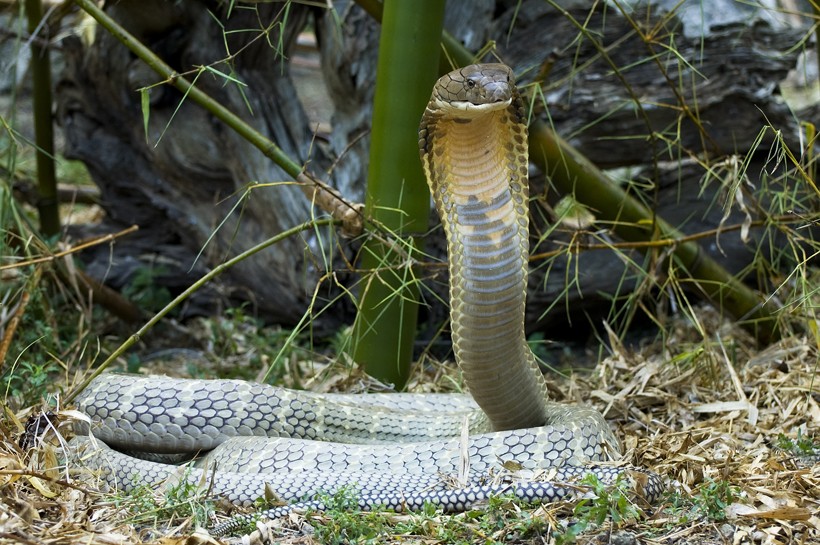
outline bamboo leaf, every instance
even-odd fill
[[[138,91],[140,91],[141,99],[141,107],[145,137],[147,143],[149,140],[149,128],[150,106],[150,89],[146,88],[142,88]]]

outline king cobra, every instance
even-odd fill
[[[501,64],[479,64],[456,70],[439,79],[421,120],[418,139],[422,164],[448,240],[452,338],[455,356],[472,396],[449,394],[317,394],[234,380],[193,380],[108,374],[98,376],[78,398],[78,407],[90,417],[92,434],[75,438],[75,456],[98,470],[106,486],[127,491],[141,485],[158,486],[185,478],[238,505],[250,505],[272,492],[287,504],[258,514],[268,518],[280,516],[297,507],[324,508],[318,493],[332,494],[344,488],[355,490],[360,509],[418,510],[427,502],[450,512],[468,509],[493,495],[510,494],[530,501],[553,501],[577,492],[579,478],[591,473],[607,484],[626,472],[635,477],[639,493],[651,500],[661,492],[660,477],[642,469],[602,463],[618,456],[618,444],[602,415],[592,409],[548,402],[545,381],[526,342],[524,324],[528,252],[528,162],[526,112],[509,67]],[[182,467],[141,459],[122,452],[197,453],[211,451]],[[217,535],[233,531],[244,521],[235,518],[213,530]]]

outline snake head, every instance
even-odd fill
[[[455,70],[440,78],[435,86],[432,98],[437,108],[446,110],[466,112],[485,112],[505,108],[511,104],[515,91],[514,75],[511,69],[503,64],[493,63],[471,65]]]

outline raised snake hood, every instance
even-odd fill
[[[515,86],[512,70],[503,64],[469,65],[451,72],[438,80],[421,121],[419,131],[420,158],[447,238],[450,281],[451,330],[454,353],[472,395],[488,416],[495,430],[503,430],[542,425],[550,421],[551,414],[546,405],[546,384],[526,340],[524,324],[529,247],[528,172],[527,125],[524,104]]]

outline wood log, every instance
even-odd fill
[[[130,281],[138,266],[152,267],[157,258],[165,264],[156,281],[169,283],[173,291],[179,291],[217,263],[309,218],[312,208],[286,174],[252,147],[170,86],[160,84],[159,78],[112,36],[98,29],[90,45],[71,38],[65,42],[66,69],[59,85],[59,114],[66,136],[66,156],[84,161],[101,190],[103,202],[111,225],[140,225],[139,237],[116,247],[112,264],[104,251],[92,256],[92,270],[116,285]],[[312,142],[313,135],[293,84],[286,60],[310,10],[297,3],[288,11],[288,25],[275,25],[281,4],[259,4],[254,10],[238,9],[227,18],[227,4],[216,7],[207,2],[173,3],[156,0],[147,2],[127,1],[109,5],[108,12],[156,53],[199,86],[278,144],[288,155],[321,170],[328,163]],[[223,305],[236,298],[250,301],[262,316],[281,323],[295,323],[303,314],[317,275],[313,257],[304,248],[315,241],[309,232],[304,239],[288,240],[229,271],[219,288]],[[143,127],[140,88],[150,87],[150,113],[147,139]],[[210,71],[195,72],[208,64],[223,72],[231,69],[238,85]],[[213,310],[214,290],[196,300]],[[226,48],[235,55],[228,66],[214,62],[226,58]],[[269,39],[260,39],[260,32],[269,26]],[[224,25],[224,33],[213,17]]]

